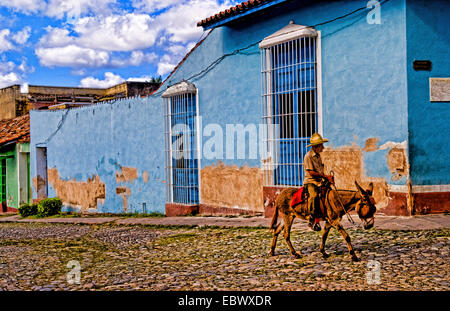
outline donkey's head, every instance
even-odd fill
[[[361,186],[355,181],[355,184],[357,188],[361,198],[357,204],[355,209],[358,214],[359,218],[364,222],[364,229],[368,230],[373,227],[374,223],[374,215],[376,211],[375,201],[372,196],[373,188],[373,183],[369,183],[369,187],[367,190],[363,190]]]

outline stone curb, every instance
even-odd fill
[[[272,219],[261,217],[173,217],[149,218],[134,218],[108,217],[85,217],[63,218],[29,219],[21,219],[19,215],[0,217],[0,223],[10,222],[21,223],[49,223],[72,224],[103,224],[110,223],[120,225],[144,225],[167,226],[187,226],[210,227],[261,227],[268,228]],[[450,228],[450,215],[425,215],[408,217],[402,216],[380,216],[376,217],[374,228],[386,230],[428,230]],[[352,215],[357,226],[352,225],[345,217],[342,221],[342,225],[346,228],[362,228],[361,222],[356,215]],[[305,221],[295,219],[293,229],[309,230]]]

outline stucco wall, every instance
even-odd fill
[[[407,44],[408,92],[409,151],[411,170],[411,178],[414,185],[450,185],[450,152],[448,143],[450,130],[450,102],[430,102],[430,91],[429,78],[450,77],[450,3],[446,1],[407,0]],[[413,66],[413,60],[430,60],[432,64],[432,71],[414,71]]]
[[[144,212],[164,212],[164,148],[162,102],[160,98],[134,98],[85,107],[58,111],[31,111],[31,174],[33,181],[33,198],[37,198],[36,189],[37,178],[36,169],[36,146],[47,146],[48,192],[49,197],[59,196],[64,200],[65,208],[87,212],[110,212],[114,213],[129,212]]]
[[[409,173],[406,152],[408,133],[408,118],[406,76],[406,23],[405,0],[391,0],[381,7],[381,24],[368,24],[366,20],[368,10],[328,24],[316,27],[321,33],[322,57],[323,134],[330,140],[324,158],[327,170],[336,170],[338,185],[352,189],[355,178],[364,183],[375,181],[377,200],[389,204],[387,184],[405,185]],[[142,203],[146,203],[147,211],[164,211],[164,154],[162,100],[150,98],[112,103],[64,111],[46,112],[32,111],[31,116],[31,157],[35,162],[35,146],[40,143],[48,147],[49,196],[58,195],[77,198],[67,204],[82,210],[104,212],[142,211]],[[227,124],[261,124],[261,68],[260,51],[257,45],[225,58],[209,70],[194,78],[190,78],[224,55],[259,41],[284,27],[293,19],[297,24],[314,25],[348,13],[366,5],[366,1],[310,1],[310,4],[295,2],[267,14],[215,29],[197,49],[193,51],[166,82],[163,89],[184,79],[194,83],[198,89],[200,114],[203,128],[214,123],[221,129],[224,143]],[[262,175],[260,171],[260,158],[233,159],[224,158],[227,151],[224,144],[223,156],[209,159],[203,156],[201,160],[201,204],[256,211],[263,211]],[[31,162],[31,175],[36,178],[36,163]],[[203,149],[209,137],[203,136]],[[238,141],[233,137],[235,148]]]
[[[330,141],[328,155],[334,155],[327,160],[327,170],[332,169],[341,175],[337,177],[340,186],[353,189],[355,178],[363,182],[376,181],[377,199],[388,205],[388,185],[405,185],[408,177],[408,162],[406,149],[408,136],[406,68],[406,17],[404,0],[392,0],[381,7],[381,24],[369,24],[366,19],[368,10],[364,10],[354,15],[316,28],[321,32],[322,58],[323,133]],[[260,51],[257,45],[235,55],[225,58],[216,66],[200,76],[190,80],[197,86],[199,94],[199,109],[204,127],[215,122],[223,129],[224,141],[226,124],[241,123],[245,125],[261,123],[261,68]],[[241,22],[215,29],[167,81],[165,87],[190,77],[199,72],[223,55],[257,42],[286,26],[290,20],[302,25],[314,25],[348,13],[368,3],[361,1],[324,1],[307,4],[303,1],[294,3],[261,16],[242,20]],[[225,159],[202,159],[201,167],[207,169],[222,167],[228,172],[235,166],[260,167],[260,159]],[[250,183],[240,190],[249,193],[260,190],[253,186],[260,183]],[[202,185],[202,188],[230,189],[219,185]],[[230,196],[226,190],[219,194],[215,193],[213,197]],[[239,207],[239,199],[227,205]],[[342,167],[355,167],[351,174]],[[357,154],[358,158],[350,157],[349,154]],[[203,144],[209,138],[203,137]],[[208,182],[214,182],[212,178],[208,178]],[[261,207],[252,207],[256,210]]]

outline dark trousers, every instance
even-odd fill
[[[305,186],[307,190],[309,195],[308,208],[310,215],[312,215],[315,219],[319,213],[320,207],[319,190],[320,192],[319,187],[314,184],[310,183],[303,185]]]

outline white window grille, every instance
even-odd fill
[[[199,169],[198,127],[198,108],[197,91],[194,85],[187,82],[183,81],[165,90],[162,96],[164,103],[165,137],[166,202],[191,205],[199,203]]]
[[[271,157],[266,159],[264,170],[264,186],[297,186],[302,185],[304,176],[303,167],[303,161],[311,135],[316,132],[321,132],[320,125],[320,108],[318,104],[318,77],[317,70],[318,60],[317,53],[320,40],[316,31],[310,27],[296,25],[292,21],[289,25],[263,40],[260,44],[262,59],[262,115],[266,130],[266,134],[263,142]]]

